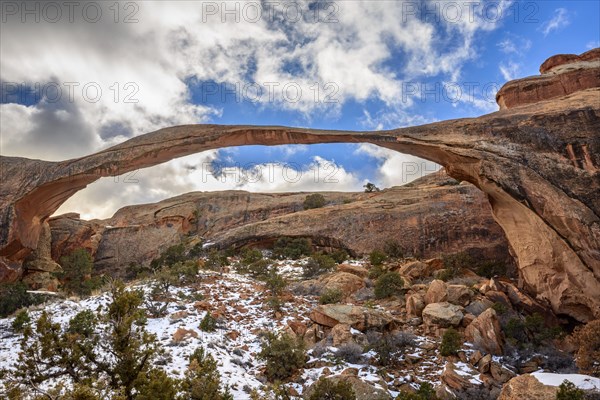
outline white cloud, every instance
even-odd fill
[[[559,8],[555,10],[554,15],[551,19],[546,22],[539,28],[545,37],[553,31],[557,31],[569,25],[570,24],[570,20],[568,11],[564,8]]]
[[[359,154],[366,154],[379,160],[381,166],[375,179],[378,186],[384,187],[401,186],[435,171],[439,170],[441,166],[431,161],[424,160],[420,158],[398,152],[371,144],[361,144],[356,151]]]
[[[519,76],[520,67],[522,67],[518,63],[511,61],[510,61],[506,63],[501,63],[499,66],[500,71],[504,79],[507,81],[513,80]]]
[[[206,18],[206,4],[223,6],[226,2],[138,2],[137,23],[123,23],[122,18],[132,10],[125,8],[127,2],[120,2],[120,23],[113,23],[113,2],[104,3],[103,18],[97,23],[85,22],[77,12],[74,24],[65,17],[56,23],[21,23],[21,15],[10,16],[0,26],[0,81],[22,84],[26,87],[53,82],[61,87],[63,96],[57,101],[45,100],[33,105],[0,104],[1,154],[53,160],[82,156],[143,133],[178,124],[213,122],[221,115],[224,106],[218,98],[209,105],[199,105],[191,99],[190,83],[212,82],[239,85],[278,83],[280,88],[292,82],[303,93],[298,101],[286,101],[283,90],[276,89],[272,98],[264,93],[259,103],[262,107],[299,112],[309,120],[312,115],[338,116],[343,103],[376,100],[384,104],[383,111],[363,119],[363,124],[379,128],[430,122],[428,118],[411,109],[414,102],[401,100],[403,82],[430,79],[458,81],[466,62],[477,58],[476,39],[478,34],[496,29],[503,21],[485,16],[483,4],[476,6],[472,19],[464,7],[459,21],[451,21],[446,13],[438,24],[417,13],[406,13],[407,5],[426,6],[414,1],[358,1],[336,2],[335,23],[315,23],[308,17],[295,22],[278,12],[274,21],[266,17],[254,22],[244,18],[235,23],[232,16],[220,14]],[[117,205],[154,200],[194,188],[183,181],[174,165],[162,166],[161,178],[147,179],[157,185],[144,189],[104,183],[85,197],[86,207],[116,210]],[[258,182],[241,186],[252,190],[292,190],[274,183]],[[83,87],[87,84],[102,89],[98,101],[86,101]],[[74,99],[69,98],[69,82],[77,82]],[[455,2],[435,1],[442,11]],[[512,1],[502,0],[496,4],[505,11]],[[358,183],[343,175],[348,188]],[[107,191],[105,196],[97,196],[102,189]],[[401,65],[393,63],[400,57]]]
[[[600,40],[598,41],[591,41],[586,44],[586,49],[590,49],[588,50],[594,49],[598,47],[600,47]]]
[[[507,37],[498,43],[497,42],[497,46],[504,54],[512,54],[522,56],[530,50],[532,46],[532,40],[524,38],[518,35],[510,34]]]
[[[363,112],[363,116],[360,120],[360,122],[366,129],[379,131],[380,130],[384,130],[402,127],[427,124],[428,123],[434,122],[434,119],[424,117],[415,113],[410,113],[399,109],[391,110],[384,110],[379,112],[375,115],[372,115],[368,110],[364,109]]]
[[[174,160],[167,163],[116,177],[102,178],[76,194],[65,202],[54,215],[70,212],[77,212],[85,219],[97,218],[102,219],[112,216],[117,209],[127,205],[149,203],[193,191],[243,190],[253,192],[342,191],[361,191],[364,182],[355,175],[334,162],[316,156],[306,168],[282,163],[266,163],[250,166],[240,166],[225,168],[218,172],[212,169],[213,162],[219,160],[219,151],[212,150]]]
[[[38,123],[13,121],[15,113],[6,105],[1,105],[2,123],[20,129],[0,138],[4,154],[57,159],[82,155],[139,134],[170,125],[204,122],[220,114],[219,100],[211,107],[191,104],[188,82],[214,82],[245,85],[254,82],[262,86],[273,81],[279,84],[272,99],[264,92],[261,101],[264,106],[300,111],[310,118],[311,113],[331,112],[335,116],[345,101],[376,98],[393,108],[411,106],[410,102],[400,103],[402,82],[441,74],[457,80],[465,62],[476,57],[473,45],[476,32],[494,30],[501,22],[485,17],[482,6],[475,9],[474,18],[468,18],[466,8],[459,21],[442,20],[440,26],[406,12],[406,2],[377,2],[363,1],[337,2],[336,23],[315,23],[308,18],[296,22],[280,17],[274,22],[265,17],[254,23],[243,18],[237,23],[229,16],[216,15],[205,20],[207,2],[186,2],[175,5],[167,2],[139,2],[138,23],[114,23],[112,8],[103,8],[104,17],[96,24],[77,18],[73,24],[64,17],[57,23],[21,23],[20,15],[10,16],[1,29],[2,44],[0,62],[2,81],[31,85],[55,82],[62,88],[63,97],[57,105],[39,104],[28,107],[30,118],[38,117]],[[45,127],[52,114],[47,108],[63,111],[66,116],[63,122],[65,134],[57,137],[57,131]],[[83,87],[87,84],[97,85],[103,93],[97,102],[84,101]],[[53,145],[43,151],[34,147],[36,135],[31,132],[37,125]],[[401,53],[405,63],[401,68],[387,64],[394,53]],[[78,82],[73,101],[67,103],[68,82]],[[302,92],[297,102],[285,98],[285,93],[293,95],[298,87]],[[448,2],[438,2],[442,15]],[[498,6],[506,8],[511,2],[501,1]],[[126,103],[127,94],[138,103]],[[71,151],[59,151],[64,143]],[[283,86],[292,83],[293,87],[283,90]]]

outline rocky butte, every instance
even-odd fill
[[[256,144],[266,145],[347,142],[365,142],[428,159],[443,165],[450,177],[469,182],[481,190],[489,200],[494,218],[503,230],[516,260],[523,285],[540,299],[549,302],[555,313],[568,315],[585,322],[600,315],[600,48],[580,55],[557,55],[543,63],[540,75],[509,82],[496,94],[500,111],[476,118],[451,120],[427,125],[375,132],[326,131],[285,127],[196,125],[170,127],[137,137],[89,156],[58,162],[1,156],[0,221],[0,281],[16,280],[21,276],[23,262],[37,247],[45,223],[65,200],[97,179],[155,165],[175,158],[209,149]]]

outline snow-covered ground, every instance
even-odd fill
[[[155,334],[165,354],[157,360],[157,364],[172,376],[182,377],[188,366],[188,356],[201,346],[217,360],[223,385],[228,385],[235,399],[243,400],[250,399],[249,392],[253,389],[261,389],[265,381],[261,373],[265,364],[256,358],[261,349],[263,332],[281,332],[289,329],[289,322],[300,322],[309,325],[309,313],[318,303],[318,298],[314,296],[289,295],[277,317],[267,303],[268,294],[263,283],[248,276],[234,272],[235,268],[231,272],[222,274],[202,270],[194,283],[181,287],[172,287],[169,292],[173,300],[169,305],[165,317],[148,318],[146,329]],[[438,385],[445,366],[436,351],[438,338],[420,336],[417,331],[412,331],[415,335],[415,345],[399,357],[398,361],[408,369],[383,369],[372,365],[376,354],[372,351],[362,353],[362,363],[352,364],[335,357],[336,347],[321,347],[319,352],[308,351],[309,360],[299,379],[289,384],[299,394],[324,374],[325,367],[334,376],[349,368],[355,369],[360,379],[388,392],[394,397],[399,393],[395,390],[399,385],[410,384],[416,388],[419,382],[429,382],[434,385]],[[51,314],[53,320],[66,326],[71,318],[85,309],[104,314],[110,299],[108,292],[77,301],[56,298],[41,306],[32,307],[28,313],[34,322],[44,310]],[[0,319],[0,369],[11,368],[20,350],[21,335],[14,332],[11,326],[13,318]],[[536,372],[534,376],[543,384],[557,386],[567,379],[583,389],[600,388],[600,379],[576,374],[567,375]],[[301,279],[302,267],[306,260],[276,262],[278,271],[291,281]],[[481,383],[477,372],[465,362],[455,362],[456,373],[467,378],[474,385]],[[215,332],[204,332],[198,327],[208,311],[217,316],[218,325]],[[140,289],[149,294],[152,288],[152,281],[132,285],[131,289]],[[177,330],[191,332],[185,340],[173,340]],[[474,351],[469,343],[462,347],[468,358]],[[362,261],[351,261],[352,265],[363,265]],[[352,335],[361,335],[358,331],[352,329]],[[53,386],[58,382],[49,382],[45,387]],[[500,362],[500,357],[494,357],[494,361]]]
[[[267,305],[264,284],[249,277],[234,272],[222,274],[203,271],[199,274],[197,285],[171,288],[171,295],[177,300],[170,303],[167,314],[159,318],[148,318],[146,329],[155,335],[166,353],[160,363],[165,371],[174,376],[182,377],[188,365],[188,356],[199,346],[204,347],[218,362],[223,384],[229,385],[235,399],[250,399],[249,390],[263,386],[260,371],[264,364],[255,357],[261,349],[261,332],[281,332],[288,326],[288,321],[308,322],[308,313],[318,304],[315,296],[295,296],[293,301],[284,304],[280,318],[275,318],[272,311]],[[110,300],[108,293],[77,301],[58,299],[44,305],[43,310],[47,311],[55,322],[59,322],[65,327],[73,316],[85,309],[104,313]],[[11,368],[20,349],[20,335],[13,332],[11,318],[0,319],[0,369]],[[381,388],[385,386],[377,369],[366,364],[352,364],[337,360],[329,368],[335,375],[347,368],[356,368],[359,372],[359,377]],[[303,384],[294,383],[290,384],[299,393],[322,375],[323,367],[306,368],[302,374]],[[292,281],[302,275],[301,262],[288,262],[278,262],[278,270]],[[205,332],[199,329],[200,323],[208,311],[218,315],[218,329],[214,332]],[[177,343],[173,339],[175,332],[181,328],[192,331],[197,335]],[[331,361],[336,348],[331,346],[320,358],[311,357],[309,364],[319,359]],[[30,317],[34,322],[42,312],[42,306],[30,310]],[[153,285],[149,282],[132,286],[148,293]],[[374,354],[364,353],[365,361]]]

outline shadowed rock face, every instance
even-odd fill
[[[256,144],[266,145],[347,142],[366,142],[431,160],[443,165],[451,176],[472,183],[488,196],[495,219],[503,229],[517,259],[520,273],[525,284],[541,298],[549,301],[555,312],[571,315],[583,322],[600,315],[600,134],[600,52],[596,49],[578,57],[562,56],[549,63],[544,75],[508,83],[497,95],[501,110],[478,118],[453,120],[415,127],[376,132],[327,131],[282,127],[194,125],[167,128],[131,139],[121,144],[86,157],[60,162],[49,162],[11,157],[1,157],[0,220],[0,281],[15,277],[15,268],[36,247],[43,222],[70,196],[101,177],[115,175],[161,163],[177,157],[215,148]],[[536,92],[535,96],[514,95],[526,90]],[[543,88],[565,86],[565,91]]]

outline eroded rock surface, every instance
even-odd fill
[[[541,70],[546,74],[507,83],[497,96],[501,111],[476,118],[452,120],[422,126],[375,132],[328,131],[281,127],[194,125],[167,128],[131,139],[121,144],[86,157],[59,162],[52,162],[5,156],[1,157],[0,218],[0,277],[14,277],[14,263],[21,263],[37,245],[43,223],[73,194],[103,176],[111,176],[154,165],[182,156],[220,147],[260,144],[270,145],[345,142],[366,142],[428,159],[445,166],[450,176],[472,183],[484,192],[489,200],[496,220],[503,229],[518,260],[520,273],[526,286],[551,305],[555,312],[586,321],[600,316],[600,148],[600,52],[596,49],[581,56],[584,60],[563,64],[555,60]]]
[[[302,210],[306,193],[280,193],[266,194],[231,191],[207,193],[194,192],[152,204],[123,207],[111,218],[105,220],[83,221],[70,214],[49,219],[52,230],[52,255],[55,260],[79,247],[86,248],[94,257],[97,272],[121,275],[131,263],[146,265],[168,247],[186,238],[197,236],[220,247],[226,248],[253,245],[270,247],[279,236],[308,236],[316,246],[327,248],[342,248],[356,255],[366,254],[389,240],[401,242],[407,252],[428,256],[464,251],[474,252],[482,257],[512,262],[506,239],[501,229],[494,220],[483,193],[470,184],[446,185],[450,179],[443,170],[414,182],[410,187],[396,187],[376,193],[346,193],[322,192],[329,204],[322,209]],[[352,270],[348,273],[365,273]]]

